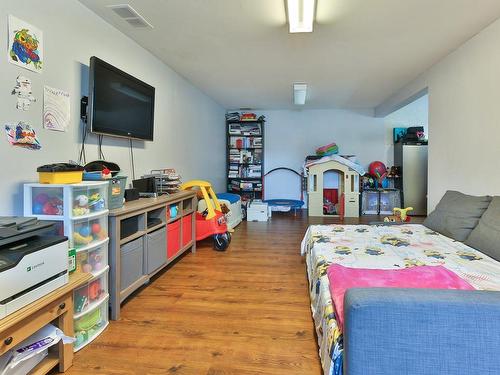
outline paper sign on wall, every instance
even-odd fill
[[[43,35],[42,31],[26,22],[19,19],[9,14],[8,21],[9,21],[8,34],[8,60],[12,63],[35,72],[41,72],[43,65]]]
[[[70,120],[70,95],[65,91],[47,86],[44,86],[44,104],[43,125],[45,129],[59,131],[67,131]]]

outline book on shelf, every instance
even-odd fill
[[[231,136],[230,139],[230,147],[235,148],[241,149],[248,148],[262,147],[262,142],[260,137],[243,137]]]

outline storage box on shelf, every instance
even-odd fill
[[[107,303],[109,299],[108,288],[108,274],[109,270],[108,261],[108,191],[110,187],[108,181],[85,181],[75,184],[43,184],[33,183],[24,185],[24,216],[35,216],[39,219],[54,222],[54,231],[58,234],[67,236],[69,240],[69,246],[76,251],[76,273],[90,273],[93,277],[88,283],[74,292],[75,310],[75,328],[78,321],[83,322],[90,322],[91,312],[97,309],[106,310],[100,317],[104,320],[97,325],[99,329],[89,328],[81,332],[81,336],[74,346],[76,352],[98,335],[107,325]],[[105,308],[99,307],[104,304]]]
[[[362,193],[362,206],[361,213],[365,215],[391,215],[393,212],[393,208],[397,207],[401,207],[401,194],[399,189],[365,189]]]
[[[110,211],[109,220],[110,242],[110,283],[111,317],[114,321],[119,318],[120,310],[120,304],[137,289],[146,283],[157,273],[187,250],[195,251],[195,222],[194,209],[197,205],[196,193],[188,191],[182,191],[168,195],[163,195],[157,198],[144,198],[126,203],[122,208]]]

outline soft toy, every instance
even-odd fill
[[[89,201],[89,200],[87,196],[82,194],[83,195],[78,195],[75,199],[75,205],[73,208],[73,215],[76,216],[80,216],[88,214],[90,211],[88,207]]]
[[[406,208],[393,208],[393,215],[385,217],[383,222],[409,222],[411,219],[408,213],[410,211],[414,209],[412,207],[408,207]]]
[[[62,215],[63,213],[63,204],[62,200],[56,197],[51,197],[53,198],[50,198],[43,204],[42,211],[44,215]],[[37,209],[39,208],[38,206]]]

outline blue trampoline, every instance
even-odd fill
[[[295,216],[297,209],[301,209],[304,204],[303,200],[288,199],[284,198],[282,199],[272,199],[264,200],[271,208],[272,210],[277,211],[287,212],[293,209]],[[279,167],[271,170],[264,175],[264,178],[271,173],[279,170],[283,170],[291,172],[295,174],[299,177],[299,180],[301,192],[301,198],[303,193],[302,186],[302,175],[296,171],[290,168],[284,167]]]

